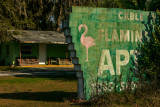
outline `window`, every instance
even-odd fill
[[[31,46],[21,46],[21,54],[24,55],[31,55],[32,54],[32,50]]]
[[[9,45],[7,45],[6,48],[6,56],[9,56]]]

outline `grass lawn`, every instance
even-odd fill
[[[27,107],[31,107],[35,106],[40,107],[51,107],[72,106],[69,104],[71,104],[70,100],[73,99],[75,99],[77,95],[77,84],[76,77],[70,76],[47,76],[39,77],[33,76],[35,77],[0,77],[0,106],[11,107],[9,106],[16,107],[22,107],[20,106]]]
[[[0,71],[5,71],[16,70],[20,70],[25,69],[21,67],[17,67],[5,66],[0,66]]]

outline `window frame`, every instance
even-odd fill
[[[32,55],[32,46],[28,45],[21,45],[20,47],[21,55]],[[29,47],[29,49],[25,48],[28,47]],[[26,53],[29,52],[31,53]]]

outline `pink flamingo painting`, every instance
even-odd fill
[[[81,39],[79,40],[81,40],[81,44],[85,46],[86,48],[86,53],[87,55],[86,62],[88,62],[88,48],[93,46],[97,43],[94,43],[94,39],[91,37],[83,37],[87,34],[88,28],[85,24],[81,24],[78,29],[79,29],[80,32],[81,30],[81,28],[84,27],[85,28],[85,32],[81,35]]]

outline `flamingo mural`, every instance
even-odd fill
[[[81,28],[84,27],[85,28],[85,32],[81,35],[81,39],[79,40],[81,40],[81,44],[85,46],[86,48],[86,53],[87,55],[86,62],[88,62],[88,51],[89,47],[91,47],[95,45],[97,43],[94,43],[94,39],[91,37],[83,37],[87,34],[88,28],[85,24],[81,24],[78,29],[79,29],[80,32],[81,30]]]

